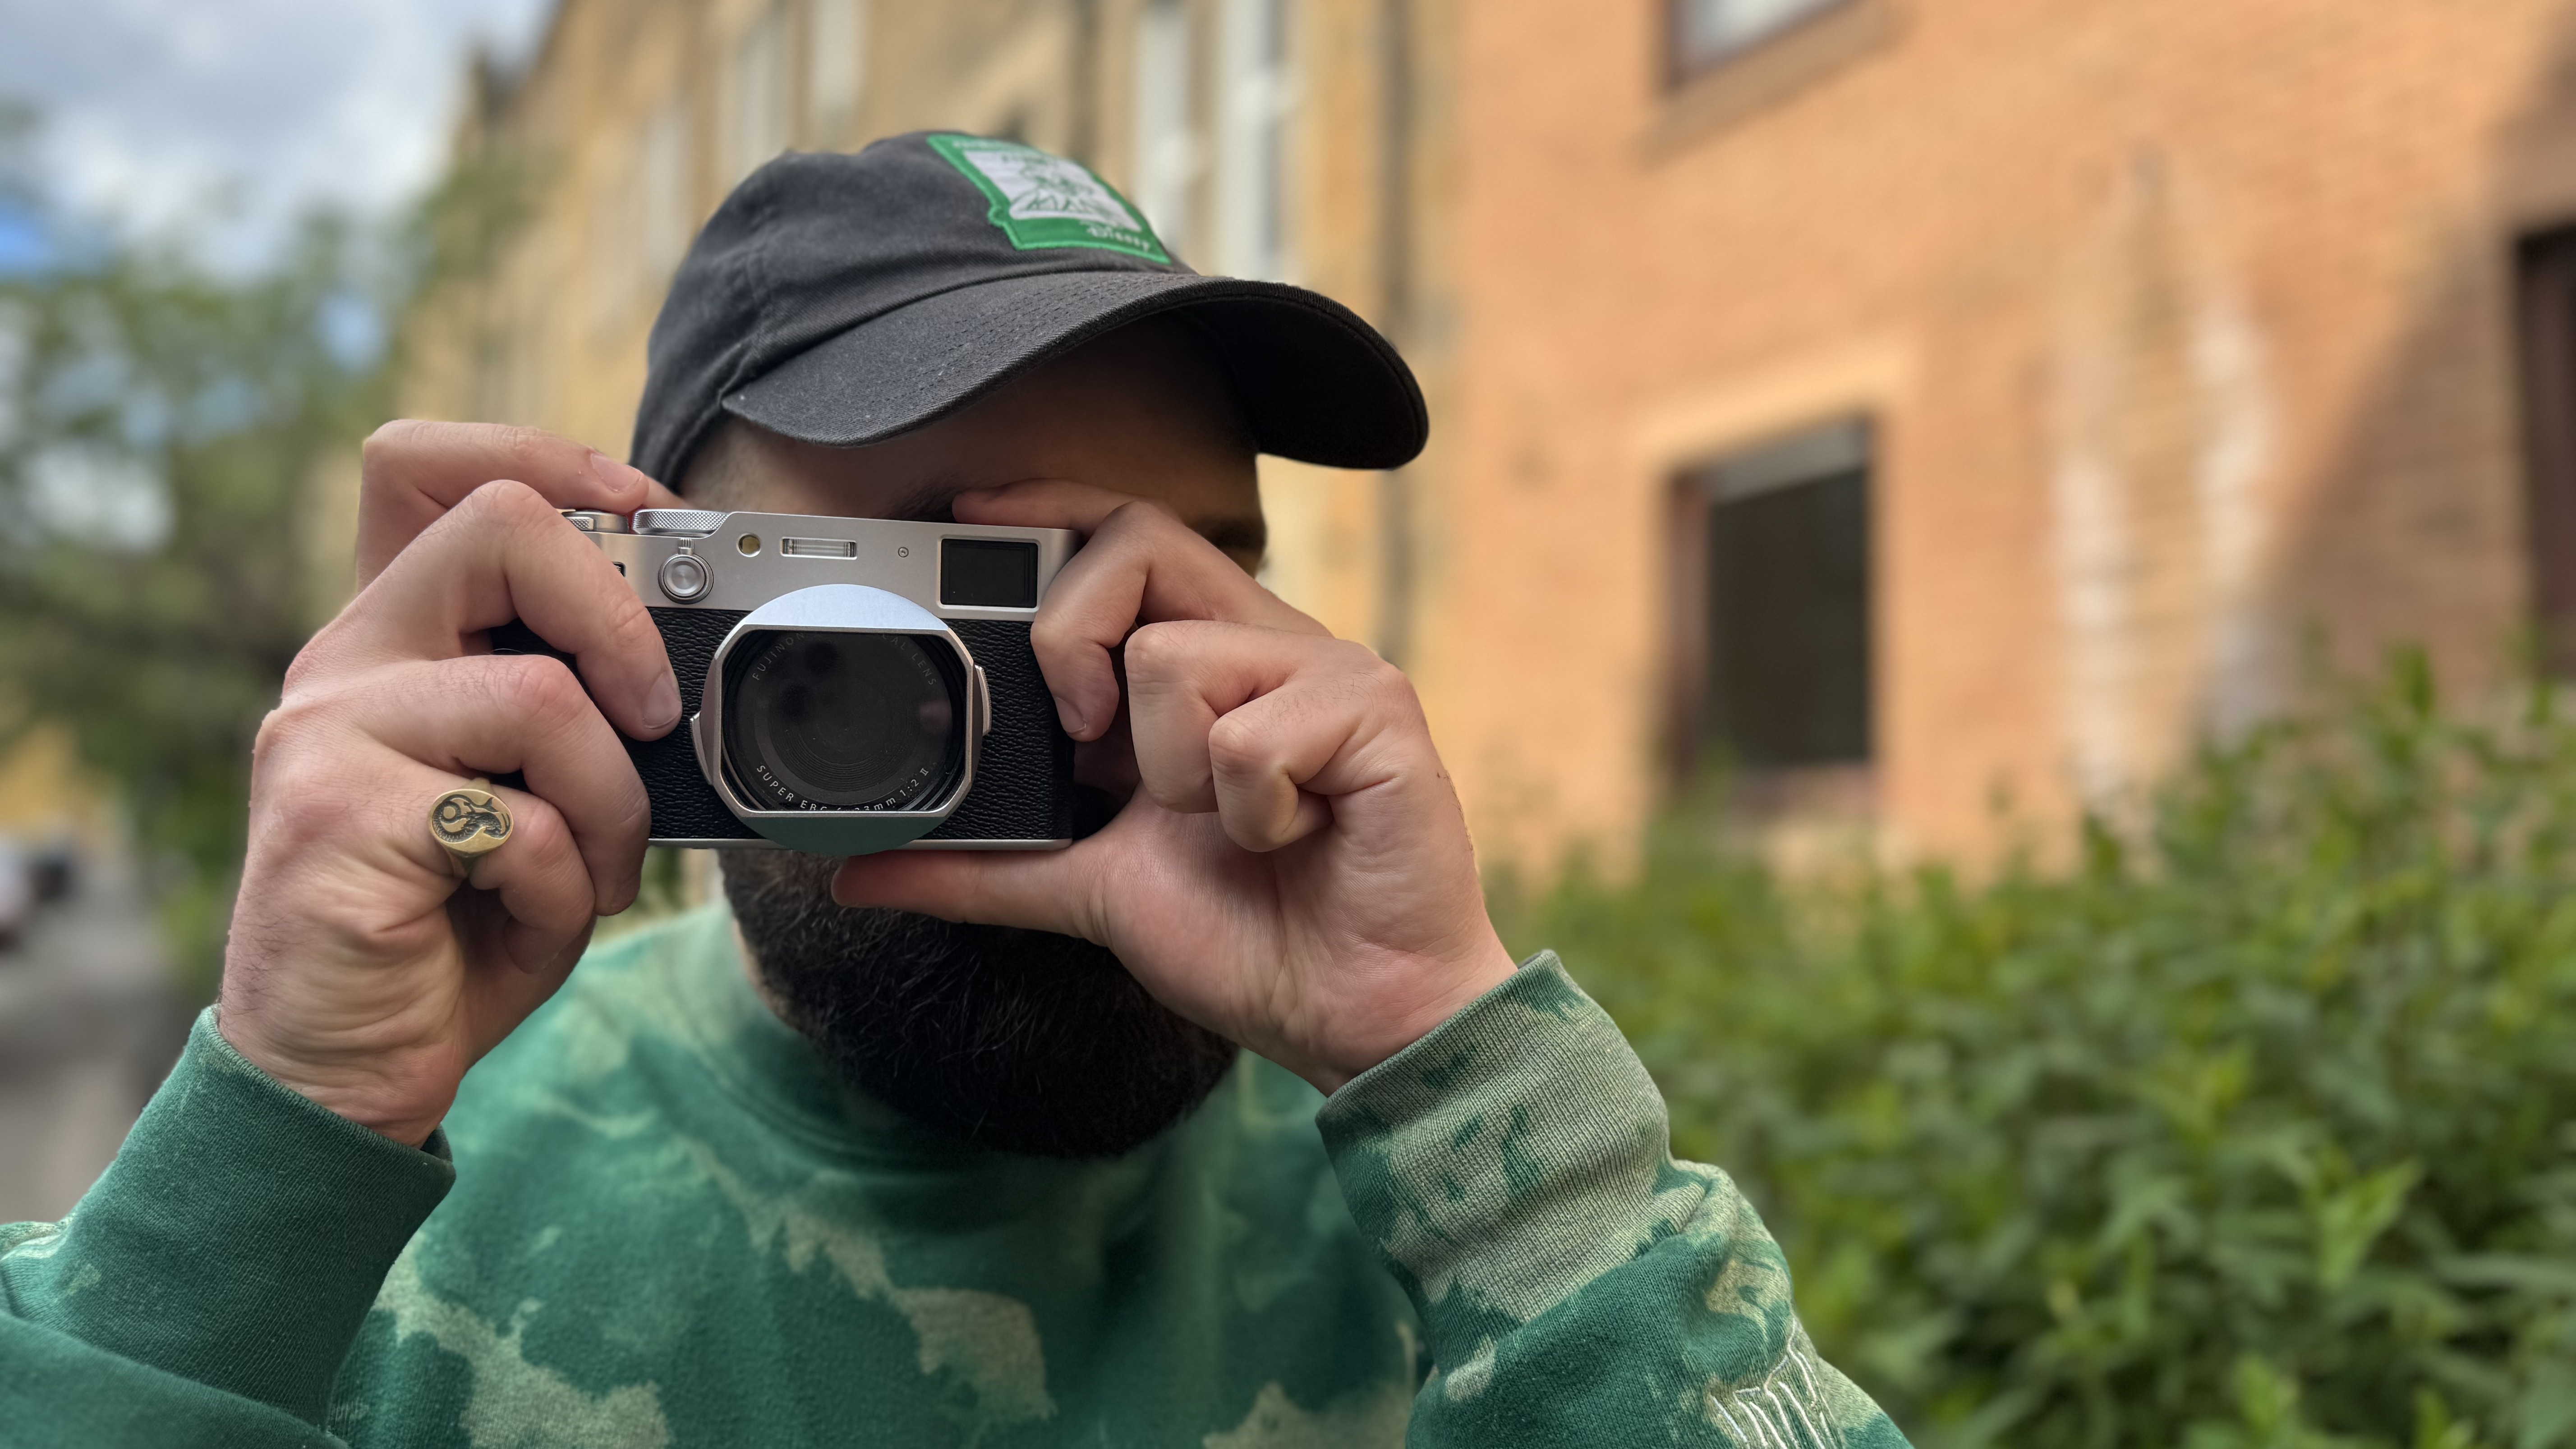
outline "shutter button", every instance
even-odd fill
[[[664,595],[677,602],[690,602],[704,595],[710,585],[710,573],[705,562],[692,554],[674,554],[665,560],[658,570],[657,581]]]

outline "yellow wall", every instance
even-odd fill
[[[93,851],[109,843],[114,824],[103,785],[79,765],[72,739],[57,727],[37,729],[0,757],[0,836],[38,842],[68,830]]]

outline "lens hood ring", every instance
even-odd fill
[[[965,644],[940,618],[904,596],[868,585],[828,584],[793,590],[766,602],[738,621],[710,657],[701,695],[702,709],[689,725],[702,774],[721,802],[755,833],[779,845],[816,854],[862,854],[911,843],[950,817],[970,790],[991,708],[985,678]],[[776,632],[908,635],[928,649],[951,651],[956,662],[962,758],[950,787],[920,809],[771,809],[745,797],[727,767],[728,666],[747,639]]]

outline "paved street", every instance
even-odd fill
[[[122,870],[94,869],[86,874],[74,899],[42,911],[17,949],[0,953],[0,1222],[59,1219],[111,1159],[143,1101],[175,1058],[187,1022],[167,988],[162,952],[150,915]]]

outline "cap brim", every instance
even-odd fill
[[[992,281],[941,293],[868,320],[795,356],[721,398],[726,411],[785,436],[832,447],[877,442],[931,421],[1052,357],[1144,316],[1184,310],[1212,341],[1260,451],[1333,467],[1380,469],[1399,467],[1420,453],[1429,421],[1419,387],[1396,350],[1362,318],[1320,294],[1279,284],[1169,272],[1062,272]]]

